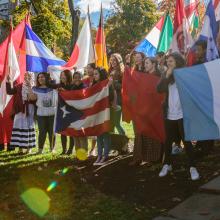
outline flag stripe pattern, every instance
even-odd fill
[[[49,65],[56,66],[64,65],[65,63],[66,62],[61,59],[56,57],[45,45],[41,40],[32,30],[27,24],[26,27],[26,57],[27,61],[26,66],[27,71],[34,72],[47,72],[47,70]]]
[[[100,135],[105,132],[109,131],[110,127],[110,117],[109,98],[108,100],[109,93],[108,80],[96,84],[93,87],[76,91],[63,91],[59,93],[60,98],[64,102],[60,101],[58,105],[56,123],[56,132],[66,135],[75,136],[96,136]]]
[[[220,138],[220,86],[219,88],[220,80],[220,76],[218,71],[215,70],[220,69],[220,60],[218,59],[201,65],[197,65],[190,68],[185,68],[177,70],[174,73],[178,88],[181,102],[183,110],[183,114],[185,135],[186,140],[211,140]]]
[[[156,55],[157,49],[159,42],[160,36],[163,26],[165,17],[163,16],[154,27],[148,34],[145,38],[145,39],[141,41],[139,45],[135,48],[135,51],[144,53],[147,56],[152,57]]]

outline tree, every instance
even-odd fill
[[[139,41],[141,41],[146,34],[152,27],[156,22],[158,18],[156,11],[156,6],[154,2],[150,0],[116,0],[116,4],[114,6],[114,10],[108,19],[106,25],[106,40],[108,49],[112,52],[118,52],[124,55],[132,50]]]
[[[32,1],[28,0],[21,0],[18,8],[17,6],[12,13],[13,17],[14,26],[18,24],[25,16],[28,12],[31,6],[31,22],[33,30],[42,40],[46,44],[48,48],[52,49],[56,55],[68,60],[71,37],[71,19],[68,6],[68,0],[36,0]]]

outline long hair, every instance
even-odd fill
[[[170,54],[167,56],[167,60],[170,56],[171,57],[175,60],[176,64],[176,68],[180,68],[185,67],[186,63],[185,59],[183,57],[180,53],[175,52]]]
[[[101,67],[97,67],[96,70],[97,71],[98,71],[100,77],[99,82],[105,80],[108,78],[108,72],[106,71],[107,70]],[[97,83],[99,83],[97,81],[93,80],[93,85]]]
[[[40,75],[44,75],[45,79],[45,85],[48,87],[50,79],[50,75],[46,72],[41,72],[37,75],[36,82],[36,87],[40,87],[41,86],[39,82],[39,77]]]
[[[161,73],[158,68],[158,60],[157,62],[156,58],[152,57],[148,57],[144,59],[144,63],[146,60],[150,60],[152,64],[155,64],[155,73],[154,71],[155,75],[160,76],[161,76]]]
[[[70,70],[65,70],[60,73],[62,74],[63,73],[65,75],[66,79],[66,83],[67,85],[71,85],[73,83],[73,79],[72,74]]]
[[[140,70],[139,67],[139,66],[135,64],[135,70],[137,71],[144,72],[144,60],[146,57],[144,53],[140,52],[135,52],[137,53],[133,53],[135,54],[133,55],[140,54],[142,58],[142,65]]]
[[[110,59],[111,61],[111,57],[114,57],[116,61],[118,66],[117,70],[119,74],[120,80],[122,79],[122,76],[124,72],[125,67],[124,66],[123,60],[120,54],[119,53],[115,53],[111,55]],[[110,74],[113,70],[113,68],[110,61],[109,64],[109,72]]]

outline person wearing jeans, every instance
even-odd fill
[[[173,75],[174,68],[180,68],[185,66],[185,61],[183,57],[178,53],[171,53],[167,58],[167,64],[168,68],[166,72],[162,77],[157,87],[158,93],[166,93],[166,99],[164,107],[165,119],[165,124],[166,138],[164,146],[165,150],[165,157],[163,167],[159,174],[159,177],[163,177],[167,175],[172,169],[171,153],[172,151],[172,144],[176,139],[180,135],[183,141],[186,152],[189,161],[191,180],[199,180],[199,174],[195,166],[195,163],[193,147],[191,141],[185,141],[183,125],[183,113],[178,91]]]
[[[93,165],[95,166],[98,165],[102,165],[108,160],[108,156],[111,144],[110,139],[110,132],[113,128],[113,125],[109,130],[109,131],[104,132],[98,136],[97,137],[98,156],[96,161],[95,161]],[[95,85],[97,83],[107,79],[108,77],[107,71],[105,69],[101,68],[96,68],[95,72],[94,73],[94,81],[93,85]],[[110,108],[114,109],[116,105],[116,94],[112,85],[113,83],[113,79],[111,78],[110,77],[108,87],[109,85],[109,94],[108,101],[109,99]],[[110,110],[110,120],[111,122],[112,115]],[[103,153],[103,147],[104,149],[104,156]]]

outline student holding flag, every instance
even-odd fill
[[[44,145],[46,140],[47,132],[49,136],[50,147],[50,151],[53,152],[55,143],[54,126],[54,120],[56,105],[56,98],[57,98],[55,90],[49,88],[49,77],[48,73],[42,72],[37,75],[36,83],[36,87],[32,88],[31,100],[35,100],[36,101],[37,111],[37,118],[39,133],[38,141],[39,149],[38,153],[41,154],[43,151]]]
[[[73,81],[72,74],[70,70],[65,70],[61,72],[60,77],[60,82],[59,84],[55,84],[51,83],[50,82],[49,87],[53,89],[57,89],[58,91],[71,90],[73,89]],[[74,145],[74,141],[73,137],[69,137],[69,148],[67,151],[67,136],[61,134],[61,135],[62,153],[60,154],[68,154],[68,155],[72,154],[73,149]]]
[[[159,93],[166,93],[167,96],[164,104],[165,120],[166,139],[165,142],[165,158],[163,167],[159,174],[159,177],[163,177],[167,175],[172,169],[171,153],[172,149],[172,143],[175,142],[177,136],[180,134],[184,144],[187,155],[189,159],[190,173],[192,180],[199,180],[199,173],[195,167],[195,163],[193,147],[191,141],[185,141],[184,135],[183,120],[183,114],[182,107],[180,102],[179,93],[177,89],[177,86],[174,79],[173,73],[174,69],[184,67],[185,65],[185,61],[183,57],[178,53],[173,53],[168,56],[167,60],[167,64],[168,68],[165,75],[161,79],[158,85],[157,89]]]
[[[10,145],[10,150],[15,149],[13,148],[18,147],[20,148],[20,152],[22,152],[22,149],[27,149],[26,153],[30,153],[32,147],[33,149],[36,145],[35,127],[34,122],[34,102],[32,101],[30,96],[31,90],[34,85],[34,74],[28,73],[26,73],[24,78],[24,82],[22,84],[12,85],[13,84],[9,75],[7,79],[6,88],[7,94],[15,96],[13,106],[12,113],[12,117],[14,117],[14,120],[12,133]]]

